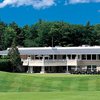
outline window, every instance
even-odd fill
[[[57,55],[54,55],[54,59],[57,59]]]
[[[92,55],[92,60],[96,60],[96,55]]]
[[[91,60],[91,55],[87,55],[87,60]]]
[[[71,55],[67,55],[68,59],[71,59]]]
[[[96,65],[93,65],[92,68],[93,71],[96,71],[96,67],[97,69]]]
[[[62,59],[62,55],[57,55],[57,59],[60,60],[58,59]]]
[[[100,60],[100,53],[98,56],[98,60]]]
[[[66,55],[62,55],[62,58],[65,59],[66,59]]]
[[[82,55],[82,60],[86,60],[86,55]]]
[[[72,59],[75,59],[76,55],[72,55]]]
[[[41,59],[43,58],[43,55],[35,55],[35,59],[38,59],[36,60]]]
[[[49,55],[49,59],[53,59],[53,55]]]
[[[91,71],[91,65],[88,65],[87,67],[87,71]]]
[[[35,59],[38,59],[37,55],[35,55]]]

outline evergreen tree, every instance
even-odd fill
[[[9,50],[8,56],[9,54],[10,61],[12,65],[13,72],[23,72],[24,70],[24,68],[23,68],[20,56],[20,54],[17,47],[16,46],[16,42],[14,38],[12,45],[12,46]]]

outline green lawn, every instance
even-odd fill
[[[30,92],[23,93],[21,92],[22,93],[19,92],[15,93],[17,92],[13,93],[11,92],[9,93],[10,92],[6,93],[0,93],[0,100],[99,100],[100,98],[100,92],[92,92],[88,91],[90,92],[84,91],[80,91],[82,92],[77,91],[79,92],[75,91],[77,92],[32,92],[34,93]]]
[[[0,75],[0,92],[59,92],[76,91],[99,91],[100,89],[100,76],[98,75],[75,75],[59,74],[43,74],[45,75],[41,74],[19,74],[5,73],[1,72]]]
[[[100,100],[97,98],[100,98],[100,76],[98,75],[76,75],[58,74],[22,74],[8,73],[0,72],[0,100]]]

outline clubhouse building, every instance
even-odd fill
[[[27,47],[29,48],[24,47],[20,48],[18,46],[18,49],[20,53],[21,59],[25,68],[27,73],[70,73],[74,71],[91,71],[100,71],[100,46],[87,46],[83,45],[85,46],[75,47]],[[0,51],[0,55],[2,55],[4,56],[8,54],[8,51],[9,49],[2,51]]]

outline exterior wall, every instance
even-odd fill
[[[67,61],[65,60],[45,60],[43,63],[43,60],[22,60],[23,62],[23,66],[66,66],[67,65]]]
[[[28,55],[20,55],[21,59],[27,59],[28,57]]]
[[[45,60],[44,63],[45,66],[66,66],[67,65],[67,61],[65,60]]]
[[[77,60],[76,59],[74,60],[67,60],[66,63],[67,61],[67,66],[77,66],[78,64],[77,65]]]
[[[78,62],[78,66],[82,66],[93,65],[100,65],[100,60],[81,60],[79,61]]]
[[[62,59],[58,60],[44,60],[44,63],[43,61],[43,60],[39,59],[41,60],[33,60],[29,59],[28,61],[28,59],[26,60],[22,59],[23,63],[23,66],[28,66],[26,65],[31,66],[43,66],[43,63],[45,67],[46,66],[84,66],[91,65],[95,65],[99,66],[100,64],[100,60],[76,60],[78,59],[72,60],[67,60],[69,59],[65,60],[60,60]]]
[[[43,61],[41,60],[30,60],[29,62],[29,66],[43,66]]]

